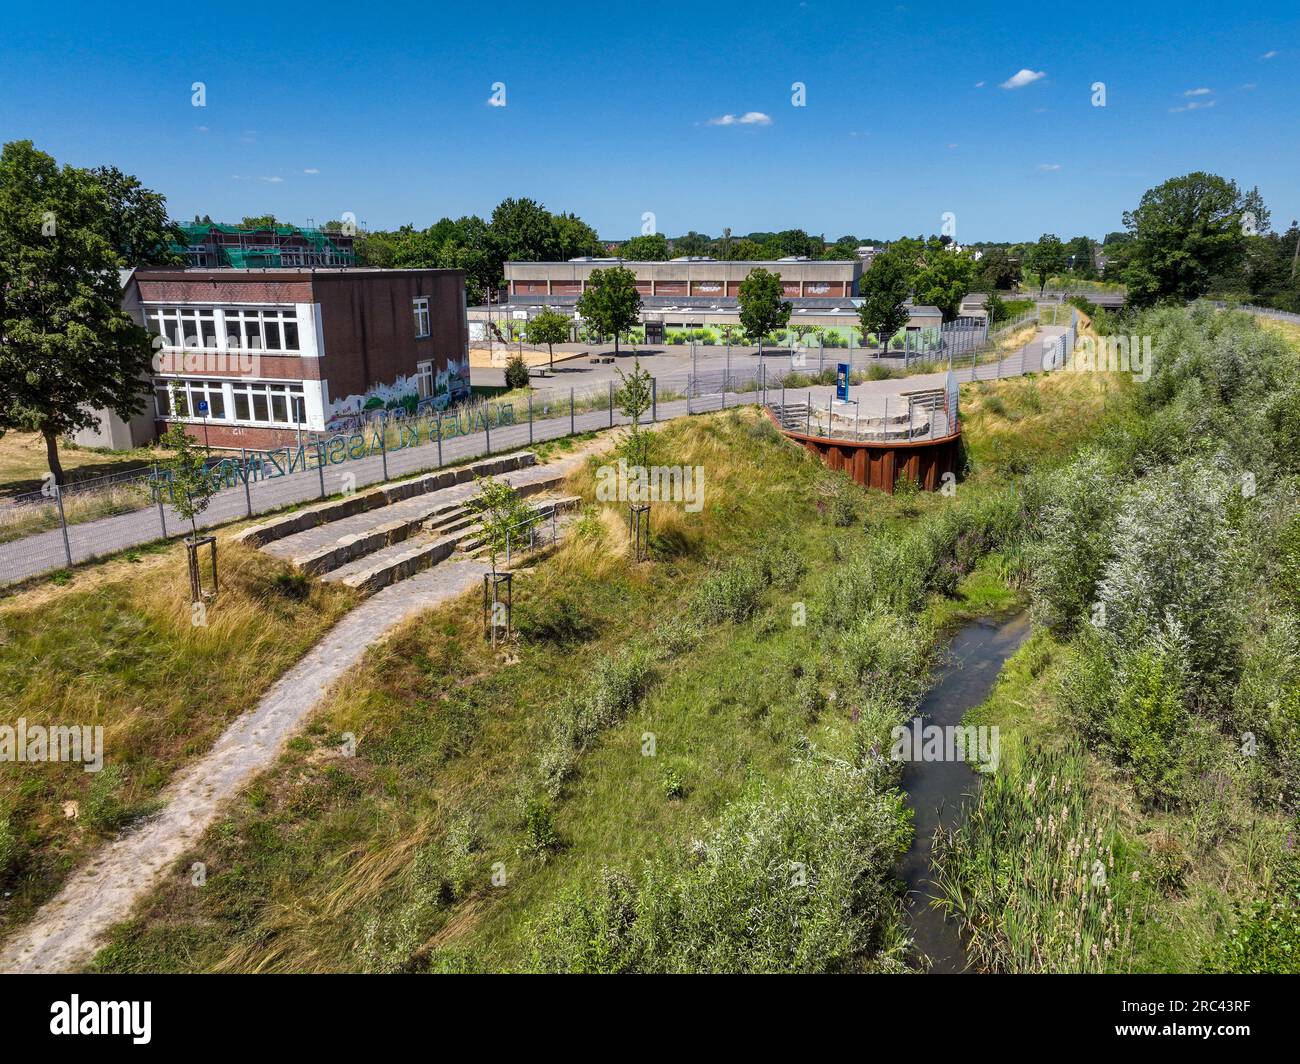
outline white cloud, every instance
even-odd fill
[[[271,183],[279,183],[283,181],[283,178],[278,176],[264,176],[259,179]]]
[[[1184,91],[1183,95],[1186,97],[1202,96],[1211,94],[1212,90],[1206,87],[1199,87]]]
[[[977,82],[974,87],[978,89],[984,87],[986,83],[983,79],[982,81]]]
[[[1058,163],[1040,163],[1036,168],[1038,172],[1052,172],[1059,171],[1062,166]]]
[[[303,169],[304,174],[312,175],[319,174],[320,169],[313,167]]]
[[[1190,111],[1215,107],[1218,101],[1214,100],[1203,101],[1193,100],[1183,106],[1173,107],[1169,109],[1171,113],[1179,113],[1185,111]]]
[[[999,86],[1003,89],[1017,89],[1030,84],[1046,76],[1044,71],[1033,71],[1027,68],[1023,68]]]
[[[949,143],[946,147],[950,150],[956,149],[959,145],[956,143]]]
[[[1260,57],[1261,60],[1269,60],[1275,57],[1279,53],[1275,50],[1271,50],[1262,54]]]
[[[750,111],[738,116],[730,113],[708,120],[708,124],[720,126],[743,125],[769,125],[772,121],[770,116],[762,112]]]
[[[1252,82],[1246,83],[1241,86],[1242,90],[1247,92],[1254,91],[1258,87],[1257,83]]]
[[[209,132],[209,128],[205,125],[200,125],[195,127],[198,132],[205,134]]]

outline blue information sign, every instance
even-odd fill
[[[850,372],[850,365],[845,363],[839,363],[837,368],[836,389],[836,398],[841,401],[848,401],[848,395]]]
[[[196,403],[196,410],[199,415],[207,415],[209,407],[207,400],[198,400]]]

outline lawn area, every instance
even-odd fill
[[[206,624],[192,624],[185,550],[180,543],[146,549],[29,587],[0,604],[0,688],[6,692],[4,723],[14,726],[20,717],[30,725],[103,726],[104,769],[94,774],[72,763],[5,764],[0,772],[0,934],[26,919],[95,847],[150,809],[153,798],[178,767],[208,750],[226,723],[245,710],[357,600],[347,589],[309,583],[267,556],[230,543],[221,537],[220,595],[207,609]]]
[[[48,469],[45,442],[38,434],[9,431],[0,436],[0,506],[14,496],[40,490]],[[68,482],[133,470],[157,461],[163,452],[153,448],[143,448],[121,451],[79,447],[67,441],[60,441],[59,453]]]
[[[905,936],[892,868],[910,831],[892,767],[872,753],[920,695],[945,623],[1016,601],[996,531],[1015,508],[1004,467],[974,445],[972,472],[955,496],[867,493],[834,477],[780,438],[751,409],[676,421],[658,433],[659,461],[703,466],[708,489],[701,514],[655,506],[650,563],[629,565],[624,514],[617,506],[590,506],[571,537],[515,578],[517,644],[502,654],[484,644],[476,596],[418,617],[370,653],[286,753],[201,840],[95,962],[106,971],[703,970],[899,970]],[[1042,428],[1025,397],[1034,388],[1044,416],[1057,414],[1059,453],[1094,429],[1101,402],[1061,416],[1084,383],[1063,376],[1019,385],[1004,415],[985,408],[974,430],[1016,445]],[[809,896],[791,895],[770,933],[798,939],[780,947],[729,921],[771,893],[768,876],[791,861],[819,869]],[[594,471],[584,468],[570,486],[593,500]],[[209,868],[201,889],[182,872],[196,860]]]

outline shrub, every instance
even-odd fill
[[[1026,550],[1032,613],[1036,622],[1059,632],[1070,631],[1088,615],[1096,598],[1096,587],[1112,545],[1113,508],[1120,486],[1101,451],[1087,451],[1065,467],[1044,478],[1044,501],[1033,519],[1033,533]]]
[[[872,772],[840,762],[819,763],[799,761],[785,790],[764,787],[729,804],[711,833],[675,859],[649,861],[638,881],[607,869],[596,887],[571,889],[531,930],[533,970],[552,972],[828,972],[848,970],[862,964],[897,968],[903,943],[897,932],[898,901],[892,870],[912,835],[900,795],[875,790]]]
[[[515,390],[528,388],[530,379],[528,366],[522,356],[516,354],[508,361],[505,371],[505,383],[508,390]]]
[[[527,641],[564,645],[587,641],[597,633],[596,622],[584,613],[582,602],[576,595],[566,591],[560,591],[542,598],[526,600],[515,609],[514,622],[519,635]]]

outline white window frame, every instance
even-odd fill
[[[415,339],[423,339],[431,336],[430,302],[428,297],[417,297],[412,300],[412,307],[414,316],[415,334]]]

